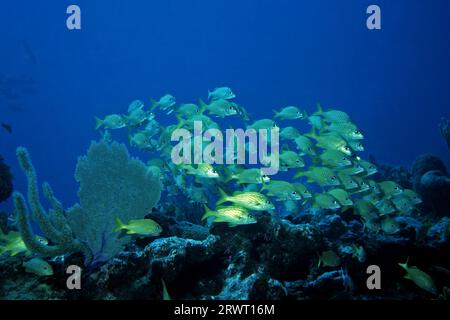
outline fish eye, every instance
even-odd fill
[[[333,176],[331,178],[332,181],[336,180],[336,178],[337,177]]]
[[[253,216],[253,215],[250,214],[249,217],[251,219],[255,218]]]
[[[347,161],[347,159],[348,158],[344,157],[343,156],[342,161]]]
[[[271,202],[272,201],[268,200],[267,199],[266,204],[271,204]]]
[[[348,151],[349,150],[351,149],[347,146],[343,148],[345,149],[344,150]]]
[[[293,190],[292,195],[296,195],[297,193],[298,192],[294,191]]]

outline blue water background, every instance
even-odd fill
[[[78,158],[98,136],[94,129],[94,116],[125,112],[129,103],[134,99],[149,100],[170,92],[181,102],[196,102],[198,98],[206,98],[207,90],[224,85],[232,87],[238,97],[237,101],[247,108],[253,119],[272,117],[272,109],[294,104],[313,112],[317,102],[347,111],[366,135],[366,155],[372,154],[381,162],[409,166],[418,154],[434,153],[449,163],[449,152],[436,127],[441,117],[450,117],[450,0],[349,1],[245,0],[59,1],[29,1],[3,0],[0,5],[0,74],[27,76],[36,82],[35,92],[22,93],[13,106],[0,96],[0,121],[12,124],[14,132],[11,136],[0,130],[0,153],[13,168],[17,190],[26,192],[26,183],[15,158],[15,148],[21,144],[29,149],[41,182],[49,181],[66,207],[76,202],[77,184],[72,176]],[[80,5],[82,12],[82,31],[70,31],[65,28],[66,7],[73,3]],[[366,27],[366,7],[374,2],[382,7],[382,31],[369,31]],[[1,205],[0,209],[11,209],[11,202]]]

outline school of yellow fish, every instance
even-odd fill
[[[202,203],[205,212],[201,220],[211,219],[212,223],[226,223],[231,227],[256,223],[258,212],[267,211],[275,215],[277,209],[297,213],[308,207],[343,211],[351,209],[359,216],[367,232],[394,234],[400,230],[394,216],[410,214],[422,200],[413,190],[403,189],[393,181],[378,182],[370,178],[378,172],[376,166],[360,157],[358,153],[364,151],[363,134],[347,113],[339,110],[323,110],[321,106],[311,115],[295,106],[287,106],[274,113],[273,119],[260,119],[250,122],[249,114],[244,107],[230,100],[236,97],[229,87],[221,87],[208,92],[208,104],[200,99],[198,104],[188,103],[177,105],[175,97],[167,93],[157,101],[151,100],[152,106],[145,111],[144,103],[138,100],[131,103],[127,115],[109,115],[104,120],[96,119],[96,128],[104,127],[103,138],[111,140],[110,129],[128,128],[129,144],[142,150],[158,152],[160,156],[148,162],[148,171],[159,172],[169,197],[178,197],[181,193],[192,203]],[[203,163],[196,165],[174,165],[170,158],[172,146],[170,139],[173,130],[178,128],[193,129],[195,121],[201,121],[205,129],[221,129],[218,118],[241,117],[247,129],[251,128],[256,130],[278,128],[281,142],[281,150],[279,157],[281,172],[294,172],[289,179],[279,179],[275,176],[264,175],[260,169],[237,164],[225,165],[214,165]],[[405,264],[398,264],[408,272],[405,278],[413,281],[418,287],[433,293],[437,292],[430,276],[416,267],[410,268]],[[332,250],[327,250],[318,255],[318,267],[339,267],[342,259]],[[155,118],[155,114],[159,109],[168,116],[174,113],[176,122],[164,128]],[[353,257],[362,263],[367,259],[364,247],[353,244]],[[215,210],[208,207],[211,192],[215,195]],[[300,130],[306,123],[310,126],[309,130]],[[163,282],[165,300],[169,296]],[[282,204],[281,209],[274,206],[277,202]],[[232,190],[232,194],[226,193],[225,189]],[[250,148],[247,143],[246,150]]]
[[[355,215],[359,216],[367,232],[382,232],[386,234],[394,234],[400,230],[394,216],[410,214],[422,200],[413,190],[403,189],[393,181],[378,182],[371,178],[378,171],[375,165],[361,158],[358,154],[364,150],[363,141],[364,135],[346,112],[338,110],[323,110],[321,106],[311,114],[295,106],[287,106],[275,112],[273,118],[250,120],[249,114],[244,107],[232,101],[236,96],[229,87],[221,87],[208,92],[208,102],[177,104],[175,97],[167,93],[157,101],[152,100],[149,108],[140,100],[133,101],[129,106],[126,114],[110,114],[103,119],[95,118],[95,129],[100,130],[102,139],[108,142],[113,140],[112,131],[119,129],[127,129],[129,145],[156,155],[148,163],[148,172],[160,174],[168,199],[176,199],[181,195],[192,204],[201,204],[205,210],[202,220],[208,220],[213,223],[226,223],[231,227],[257,223],[259,213],[266,211],[275,216],[278,211],[297,213],[310,207],[338,211],[352,210]],[[195,121],[201,121],[204,129],[222,129],[217,121],[230,117],[239,117],[247,129],[278,129],[280,141],[279,163],[281,175],[290,174],[287,179],[264,175],[259,167],[250,167],[238,164],[221,165],[202,163],[195,165],[187,164],[175,165],[171,159],[172,144],[171,139],[172,132],[179,128],[193,130]],[[116,219],[116,232],[123,232],[141,237],[158,236],[162,231],[161,225],[150,219],[123,221]],[[8,252],[13,256],[22,253],[30,255],[18,232],[11,232],[7,235],[0,233],[0,254]],[[426,273],[405,263],[399,265],[407,271],[406,279],[411,279],[420,287],[430,292],[435,292],[434,284]],[[51,268],[45,261],[35,258],[23,264],[27,271],[43,276],[52,274]],[[332,249],[318,254],[318,266],[338,267],[342,260]],[[353,257],[361,262],[365,262],[365,249],[361,246],[353,245]],[[163,117],[175,119],[172,124],[165,126],[155,119],[158,113]],[[163,281],[165,300],[170,298]],[[210,208],[210,202],[215,202],[214,210]],[[223,123],[222,127],[229,128],[229,123]]]
[[[157,152],[160,156],[148,162],[149,170],[159,170],[168,195],[177,196],[182,194],[192,203],[201,203],[205,208],[203,219],[211,218],[213,222],[224,222],[233,227],[240,225],[256,223],[258,212],[267,211],[274,213],[278,210],[298,212],[307,207],[313,207],[332,210],[353,210],[361,219],[367,231],[395,234],[399,228],[394,217],[398,215],[408,215],[421,200],[414,191],[402,188],[393,181],[376,182],[370,177],[377,172],[376,166],[360,157],[358,153],[364,151],[363,134],[347,113],[339,110],[323,110],[321,106],[311,114],[295,106],[287,106],[274,112],[273,119],[258,119],[252,122],[245,108],[231,100],[237,97],[229,87],[221,87],[208,92],[208,102],[177,104],[175,97],[169,94],[163,96],[157,101],[151,100],[151,105],[148,109],[140,99],[131,103],[126,114],[114,114],[106,116],[103,120],[96,118],[96,129],[103,128],[102,137],[107,140],[112,140],[111,130],[127,128],[130,145],[146,151]],[[247,129],[266,129],[279,128],[280,144],[280,172],[293,172],[289,179],[277,179],[277,175],[267,176],[258,168],[235,164],[227,165],[222,164],[174,165],[171,160],[171,132],[178,128],[193,129],[195,121],[201,121],[205,130],[210,128],[221,129],[218,120],[229,117],[241,117]],[[163,112],[165,117],[173,116],[175,122],[165,127],[155,119],[158,112]],[[218,199],[214,210],[209,207],[211,193]],[[282,208],[276,208],[275,203],[282,201]],[[230,195],[225,190],[233,190]],[[305,124],[310,126],[304,131]]]

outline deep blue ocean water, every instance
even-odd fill
[[[208,89],[224,85],[232,87],[237,96],[236,100],[247,108],[253,119],[271,117],[273,110],[291,104],[300,106],[312,113],[318,101],[324,106],[345,110],[365,133],[366,154],[372,154],[380,162],[409,166],[418,154],[434,153],[449,164],[449,152],[438,130],[438,123],[442,117],[450,118],[450,2],[446,0],[347,1],[325,0],[308,1],[292,0],[242,0],[62,1],[23,1],[3,0],[0,5],[0,74],[32,81],[35,85],[17,84],[18,94],[10,100],[0,96],[0,121],[13,125],[13,135],[0,130],[0,152],[14,169],[16,189],[26,191],[25,179],[15,160],[15,148],[20,145],[28,147],[41,182],[48,180],[66,207],[75,202],[77,186],[73,174],[78,156],[84,154],[91,141],[100,137],[94,129],[94,116],[125,112],[129,103],[134,99],[149,100],[171,92],[179,102],[197,102],[198,97],[206,99]],[[382,31],[369,31],[366,27],[366,7],[376,3],[382,8]],[[66,7],[71,4],[80,5],[82,12],[82,31],[69,31],[66,27]],[[1,205],[0,209],[12,207],[10,202]]]

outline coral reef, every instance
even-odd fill
[[[36,173],[26,149],[21,147],[17,149],[17,157],[28,181],[28,201],[32,211],[31,220],[36,220],[45,237],[49,239],[52,244],[48,245],[43,243],[36,238],[30,226],[30,217],[25,199],[18,191],[14,193],[14,201],[17,214],[17,224],[24,242],[29,250],[42,256],[53,257],[82,251],[87,265],[108,260],[122,250],[124,245],[131,241],[131,237],[127,236],[120,237],[120,233],[114,232],[115,218],[119,217],[125,221],[141,218],[148,214],[158,201],[161,191],[159,177],[147,172],[145,165],[138,160],[130,158],[125,146],[115,143],[109,145],[105,142],[92,143],[87,156],[80,158],[76,170],[75,177],[80,184],[79,195],[80,203],[70,208],[66,214],[61,203],[55,197],[48,183],[43,184],[43,193],[53,208],[46,213],[41,204],[39,198]]]
[[[11,195],[13,191],[13,184],[12,182],[13,178],[12,174],[8,165],[6,165],[3,161],[3,159],[0,155],[0,203],[6,201]]]
[[[82,276],[83,290],[65,290],[65,277],[39,278],[23,272],[20,257],[6,257],[0,260],[0,267],[6,280],[0,286],[0,297],[10,299],[162,299],[162,280],[164,280],[173,299],[360,299],[415,299],[446,298],[443,294],[436,296],[415,286],[402,278],[402,271],[397,264],[409,257],[432,277],[440,288],[448,287],[450,283],[448,270],[442,267],[450,264],[450,221],[448,217],[432,219],[422,214],[396,217],[400,230],[393,234],[370,232],[365,231],[362,223],[351,211],[340,214],[329,210],[309,209],[289,220],[275,219],[269,215],[263,215],[256,225],[229,228],[224,225],[214,225],[209,229],[203,226],[177,220],[175,212],[158,209],[148,215],[160,223],[165,231],[158,240],[141,239],[127,245],[121,251],[98,268],[85,269]],[[365,285],[367,277],[366,266],[376,263],[383,271],[383,291],[369,291]],[[338,267],[318,267],[318,252],[331,248],[340,255],[341,261]],[[80,263],[80,255],[71,254],[64,259],[53,259],[51,263],[56,272],[63,275],[67,265]],[[352,249],[355,245],[364,247],[365,257],[357,257]]]
[[[196,240],[167,235],[154,241],[130,244],[125,249],[100,267],[83,271],[82,290],[66,290],[64,276],[45,279],[23,274],[18,256],[0,260],[0,268],[8,281],[0,284],[0,296],[5,298],[38,299],[162,299],[162,280],[163,278],[173,299],[363,299],[426,299],[433,298],[432,294],[418,288],[402,279],[402,273],[397,264],[409,256],[419,265],[429,266],[426,270],[440,286],[448,286],[450,280],[441,266],[449,265],[450,259],[447,253],[450,248],[448,217],[431,225],[421,241],[417,240],[418,230],[422,230],[422,221],[407,217],[400,219],[402,231],[392,235],[364,232],[361,224],[350,215],[342,217],[324,209],[307,216],[298,225],[287,220],[271,221],[269,216],[263,217],[253,229],[246,226],[234,230],[218,225],[211,228],[211,234],[202,240]],[[366,289],[366,266],[377,263],[383,271],[383,290],[372,292]],[[343,257],[339,267],[317,267],[317,252],[331,246]],[[71,255],[64,262],[57,260],[51,262],[55,270],[63,276],[65,266],[78,262],[78,256]],[[351,245],[360,243],[364,245],[367,256],[365,261],[361,262],[351,254]],[[168,219],[159,221],[167,230],[172,222]],[[204,230],[198,227],[196,238],[204,238]]]

